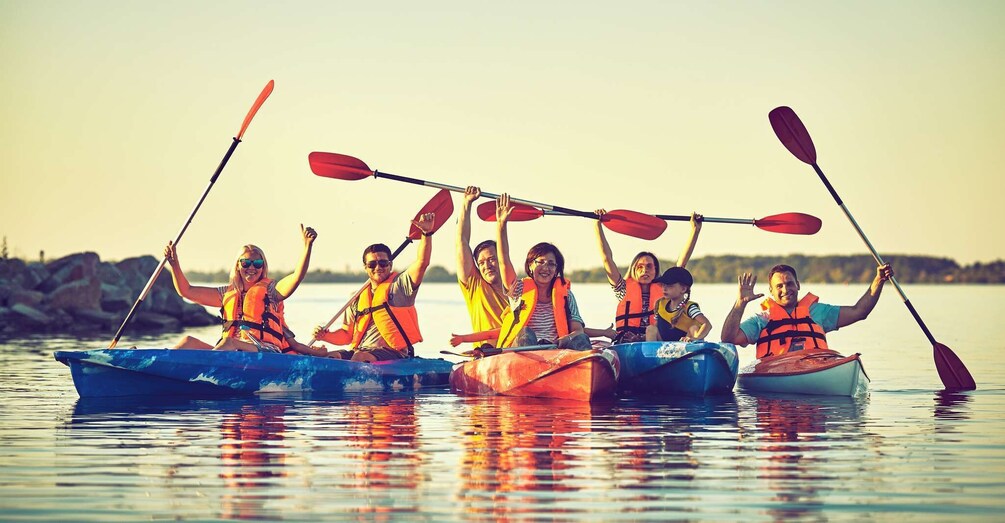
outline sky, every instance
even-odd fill
[[[360,269],[362,248],[377,241],[395,247],[403,240],[413,217],[435,190],[380,178],[346,182],[313,175],[306,158],[311,151],[347,153],[382,171],[582,210],[602,208],[747,219],[798,211],[822,218],[824,228],[814,236],[783,235],[732,224],[705,224],[694,255],[862,254],[867,249],[811,168],[791,156],[773,134],[766,115],[774,106],[789,105],[800,115],[816,146],[819,164],[879,253],[942,256],[967,264],[1005,258],[1003,189],[1005,117],[1005,3],[996,1],[536,2],[165,2],[0,0],[0,230],[12,255],[34,260],[93,250],[108,262],[145,254],[158,256],[182,228],[258,94],[270,79],[276,84],[179,243],[179,257],[186,270],[226,269],[246,242],[263,247],[273,268],[292,268],[301,250],[300,223],[318,230],[311,267],[333,270]],[[583,218],[547,217],[509,226],[512,251],[518,267],[531,244],[550,240],[564,252],[569,270],[601,265],[591,221]],[[689,232],[686,223],[673,222],[659,239],[648,242],[608,232],[616,261],[624,267],[640,249],[674,260]],[[455,268],[455,223],[453,218],[434,236],[433,264]],[[472,243],[494,235],[494,225],[475,220]],[[414,247],[400,259],[414,260]]]

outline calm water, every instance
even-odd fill
[[[187,400],[182,398],[79,400],[67,368],[51,359],[53,350],[102,347],[109,341],[44,338],[0,341],[0,520],[312,519],[409,520],[800,520],[1000,520],[1005,504],[1005,376],[998,322],[1005,312],[1005,287],[907,286],[907,291],[934,334],[961,357],[978,381],[978,392],[942,394],[928,343],[891,286],[868,321],[829,335],[832,347],[847,353],[861,352],[872,383],[870,395],[859,399],[833,398],[757,397],[740,393],[707,399],[615,400],[598,404],[503,398],[462,398],[443,390],[381,397],[266,396],[235,400]],[[454,285],[426,284],[420,293],[420,321],[426,340],[417,353],[437,357],[452,332],[468,332],[460,295]],[[287,305],[291,325],[306,340],[313,324],[325,322],[358,286],[306,285]],[[578,285],[574,289],[588,324],[602,328],[613,300],[607,285]],[[694,297],[715,325],[713,340],[736,293],[732,285],[699,285]],[[804,285],[830,303],[852,304],[866,286]],[[122,340],[130,345],[161,346],[179,337],[175,335]],[[215,341],[215,328],[187,332]],[[741,350],[741,366],[750,360],[750,348]]]

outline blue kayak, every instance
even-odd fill
[[[621,373],[618,386],[619,392],[641,395],[679,395],[704,396],[709,394],[726,393],[732,390],[737,377],[738,359],[736,348],[731,343],[692,342],[638,342],[611,346],[617,352],[621,365]]]
[[[77,392],[82,397],[149,395],[216,396],[301,391],[328,394],[362,391],[392,392],[430,387],[446,387],[453,363],[440,359],[415,358],[377,363],[364,363],[317,357],[281,354],[170,349],[101,349],[95,350],[54,352],[55,359],[69,366]]]

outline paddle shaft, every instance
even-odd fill
[[[388,173],[375,170],[373,172],[374,177],[383,178],[424,186],[448,190],[453,192],[464,193],[466,189],[460,187],[398,175]],[[510,202],[533,206],[546,210],[551,210],[560,212],[564,214],[590,218],[597,218],[595,214],[593,213],[536,202],[511,197]],[[482,191],[480,195],[482,197],[494,199],[499,197],[500,195]]]
[[[882,266],[886,264],[876,249],[871,243],[832,185],[829,181],[816,162],[811,164],[817,174],[835,201],[844,213],[870,251],[878,265]],[[897,281],[895,277],[891,277],[891,281],[894,285],[901,297],[904,303],[931,343],[934,345],[938,343],[917,311]]]
[[[218,167],[211,177],[207,186],[173,241],[173,245],[177,246],[201,206],[241,140],[234,136],[233,141]],[[125,328],[143,302],[158,278],[167,262],[167,258],[162,258],[160,262],[143,289],[138,298],[124,319],[108,348],[115,348]]]
[[[714,217],[702,217],[702,223],[722,223],[733,224],[756,225],[756,220],[751,219],[718,218]],[[663,220],[672,221],[690,221],[692,216],[678,215],[668,215],[656,214],[655,217]],[[546,210],[543,214],[558,216],[568,216],[569,214],[559,210]]]
[[[356,292],[338,312],[336,312],[323,328],[324,330],[328,330],[343,313],[347,310],[370,284],[369,280]],[[390,260],[394,260],[413,240],[408,236],[391,255]],[[312,337],[307,346],[312,347],[317,341],[316,335]]]

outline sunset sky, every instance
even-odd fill
[[[1005,258],[1005,153],[1005,1],[800,2],[225,2],[0,1],[0,158],[2,162],[0,230],[12,255],[33,259],[93,250],[109,261],[144,254],[159,255],[187,218],[263,85],[274,78],[275,87],[178,247],[186,269],[214,270],[229,267],[242,244],[260,244],[274,268],[291,268],[300,250],[299,223],[318,230],[312,268],[359,269],[361,249],[372,242],[401,243],[411,218],[435,190],[387,180],[341,181],[314,176],[306,159],[311,150],[350,154],[383,171],[575,208],[752,218],[785,212],[813,213],[825,222],[817,236],[776,235],[743,225],[706,224],[694,256],[725,254],[859,254],[867,250],[811,168],[792,157],[773,135],[766,114],[779,104],[794,107],[813,137],[823,170],[880,253],[943,256],[966,264]],[[601,264],[589,219],[547,217],[510,226],[516,264],[533,242],[553,241],[574,270]],[[673,222],[661,238],[650,243],[609,233],[617,262],[624,266],[639,249],[675,259],[687,234],[686,223]],[[454,268],[454,219],[434,237],[433,264]],[[473,242],[493,235],[493,225],[477,222]]]

